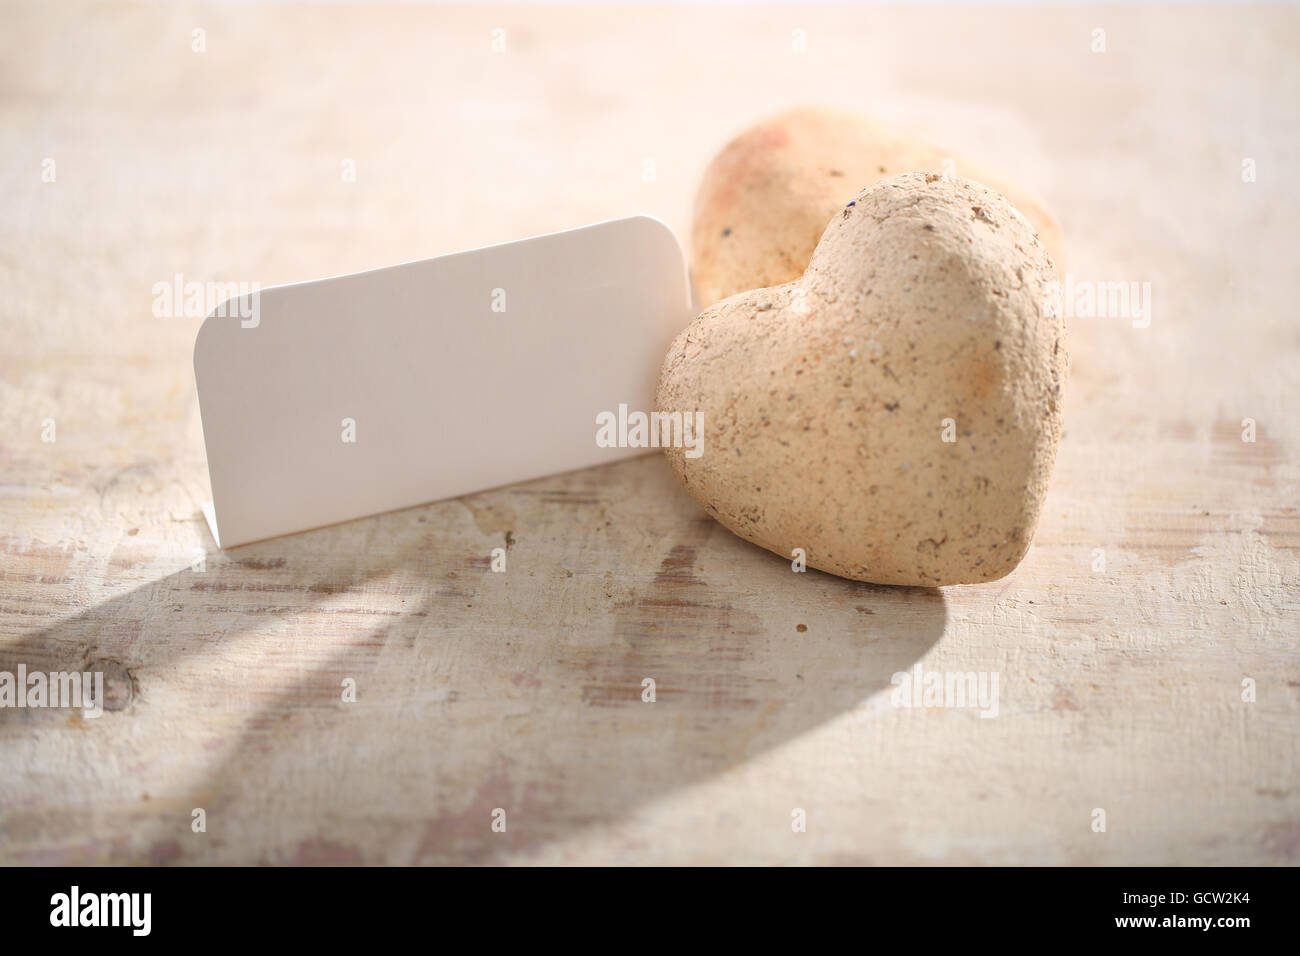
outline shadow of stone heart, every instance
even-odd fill
[[[944,633],[945,607],[941,591],[868,586],[811,571],[795,575],[788,563],[731,535],[681,493],[662,458],[651,457],[566,475],[214,555],[207,572],[183,572],[3,648],[3,660],[57,661],[88,653],[120,660],[142,685],[141,706],[170,709],[191,734],[170,772],[140,771],[155,794],[151,802],[99,808],[129,840],[96,858],[113,862],[440,863],[512,860],[724,771],[833,720],[889,688],[891,674],[909,669]],[[488,556],[494,545],[509,549],[507,573],[492,573]],[[190,833],[190,807],[204,807],[209,831]],[[8,826],[50,825],[47,815],[12,817]],[[358,689],[355,703],[341,700],[341,683],[351,677]],[[496,809],[506,812],[506,833],[491,829]],[[643,701],[646,680],[654,681],[655,702]],[[131,708],[100,721],[131,721]],[[180,636],[168,624],[188,620]]]
[[[813,572],[795,574],[786,562],[731,535],[680,493],[664,462],[651,458],[562,476],[477,496],[472,509],[497,516],[528,512],[533,516],[490,525],[514,543],[506,574],[490,573],[482,534],[462,521],[437,523],[438,556],[430,583],[444,582],[421,621],[395,620],[378,658],[368,664],[356,704],[338,706],[338,677],[358,669],[354,649],[341,648],[329,678],[283,684],[264,710],[285,719],[258,718],[203,790],[217,814],[240,820],[239,852],[216,850],[204,858],[292,863],[486,863],[522,856],[592,825],[613,821],[639,806],[709,777],[824,724],[889,688],[892,674],[909,669],[944,633],[945,607],[941,591],[868,586]],[[594,553],[574,531],[575,523],[604,526],[612,539]],[[507,832],[492,831],[496,810],[506,813]],[[646,679],[654,680],[655,702],[643,701]]]
[[[868,586],[815,572],[796,575],[786,562],[736,538],[706,515],[692,516],[664,541],[666,550],[652,578],[634,583],[631,594],[616,603],[612,632],[577,635],[536,677],[542,732],[531,743],[503,739],[502,765],[514,780],[554,781],[557,786],[520,793],[524,822],[537,826],[537,840],[561,839],[572,821],[606,822],[673,789],[703,780],[823,725],[889,688],[892,674],[909,669],[944,633],[945,607],[941,591]],[[441,862],[467,850],[462,842],[451,855],[443,854],[442,819],[434,818],[426,829],[419,856]],[[741,589],[711,583],[708,568],[749,568],[754,580]],[[491,860],[496,838],[481,826],[481,848]],[[645,681],[654,681],[655,702],[645,701]]]

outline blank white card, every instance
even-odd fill
[[[357,274],[269,288],[214,310],[197,333],[194,362],[213,498],[208,517],[219,546],[224,548],[628,457],[645,449],[598,447],[596,417],[621,405],[650,412],[659,368],[672,339],[693,317],[682,248],[666,225],[650,217],[635,217]]]

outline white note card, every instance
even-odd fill
[[[205,510],[218,545],[224,548],[621,459],[646,449],[598,447],[596,416],[626,406],[651,412],[658,369],[673,338],[692,318],[688,280],[680,244],[666,225],[651,217],[634,217],[356,274],[269,288],[224,304],[205,320],[196,338],[194,362],[213,501]]]

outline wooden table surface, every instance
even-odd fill
[[[0,671],[96,668],[109,676],[111,710],[95,721],[70,710],[0,709],[0,863],[1294,863],[1300,860],[1297,441],[1300,16],[1295,8],[508,7],[35,3],[0,9]],[[279,283],[355,271],[640,212],[659,215],[685,237],[697,177],[724,139],[768,112],[810,102],[865,109],[1020,179],[1043,194],[1065,224],[1076,279],[1152,283],[1150,327],[1119,318],[1074,320],[1065,435],[1045,513],[1030,555],[1012,576],[989,585],[920,590],[867,586],[791,567],[708,521],[656,455],[220,552],[199,513],[209,489],[190,356],[199,319],[155,317],[153,284],[173,279]],[[998,674],[999,712],[893,706],[891,676],[920,664],[924,672]],[[488,569],[496,547],[509,549],[506,574]]]

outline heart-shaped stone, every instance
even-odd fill
[[[1033,225],[1062,275],[1064,238],[1060,225],[1045,204],[1022,186],[947,150],[920,140],[895,127],[852,112],[826,108],[798,108],[765,119],[732,139],[707,167],[698,189],[691,238],[692,280],[701,309],[735,293],[792,281],[804,272],[828,220],[863,188],[906,171],[925,171],[980,181],[1004,195]]]
[[[712,516],[741,537],[792,560],[841,576],[875,583],[932,586],[993,580],[1010,572],[1024,556],[1039,518],[1061,432],[1062,385],[1067,365],[1059,291],[1050,257],[1025,218],[999,194],[973,181],[912,172],[867,188],[831,219],[803,276],[787,284],[734,295],[708,309],[677,337],[664,360],[655,403],[661,414],[702,412],[703,443],[665,450],[678,479]]]

